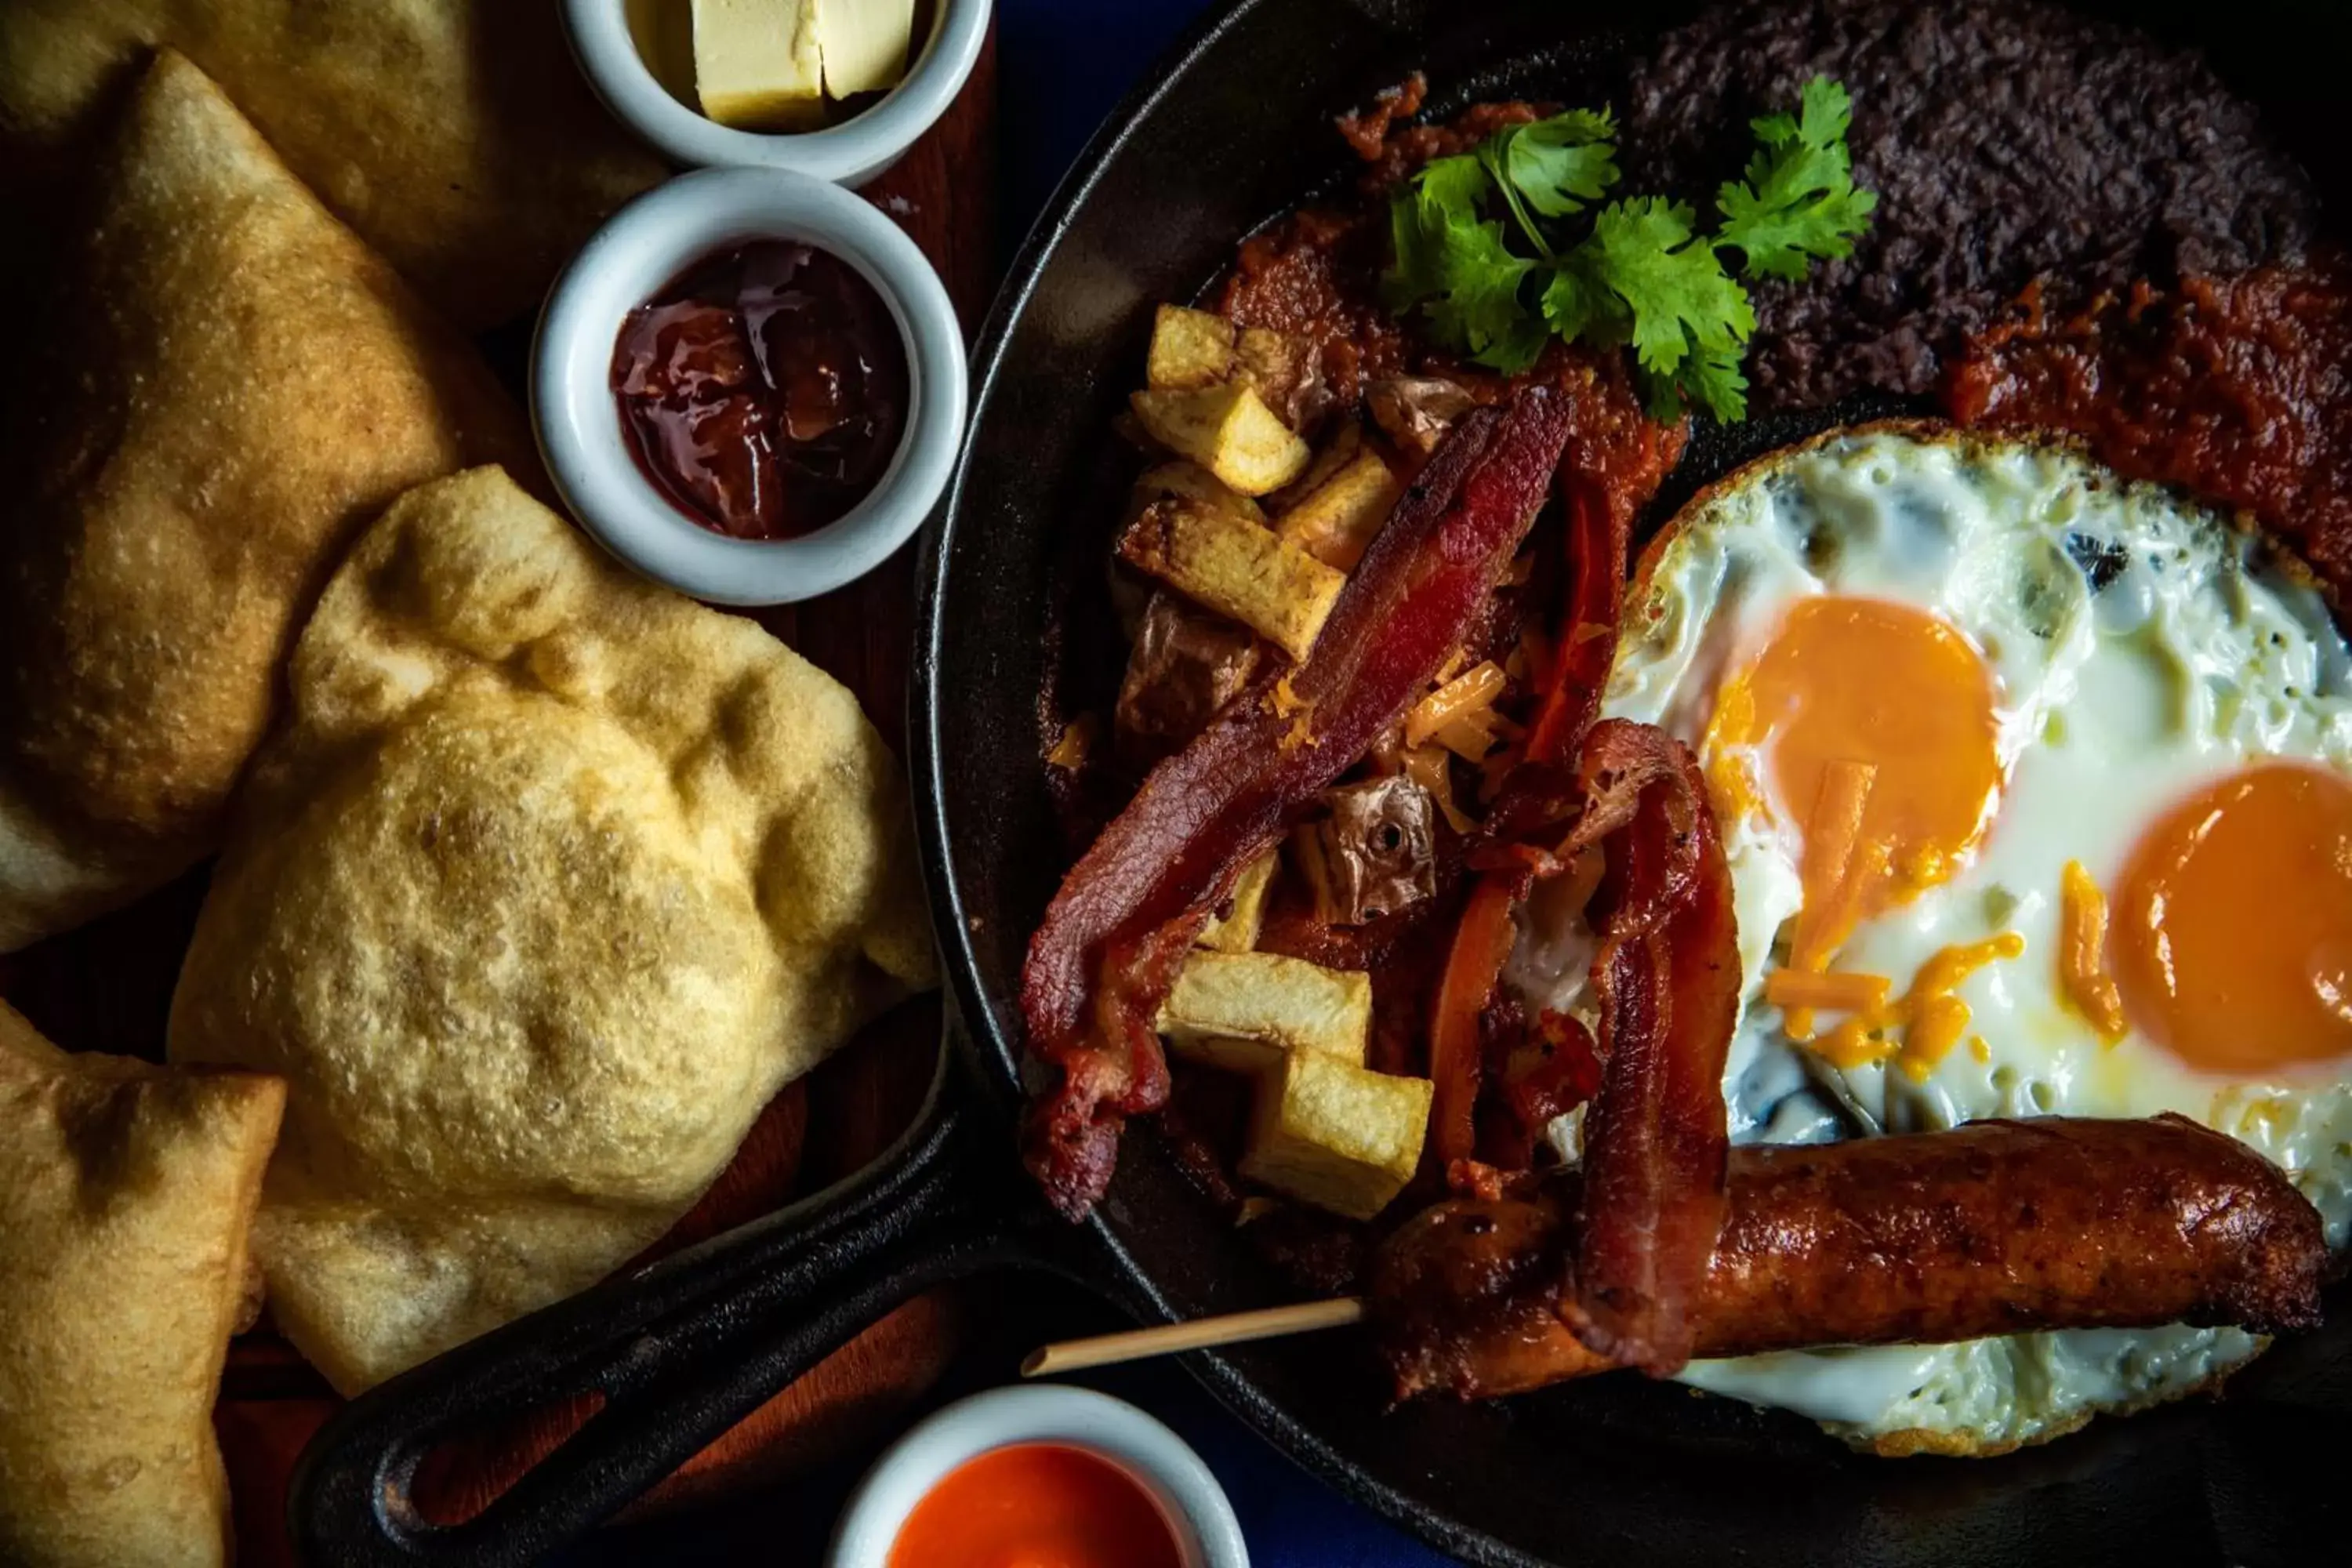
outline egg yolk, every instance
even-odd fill
[[[2352,1053],[2352,783],[2315,767],[2270,763],[2233,775],[2184,800],[2158,820],[2136,847],[2115,902],[2109,956],[2126,1011],[2136,1026],[2194,1067],[2218,1073],[2248,1074]]]
[[[1863,598],[1823,595],[1796,603],[1759,657],[1719,691],[1708,743],[1711,756],[1723,757],[1730,748],[1753,748],[1768,758],[1775,797],[1805,827],[1801,870],[1806,914],[1816,929],[1829,922],[1811,958],[1822,958],[1860,921],[1949,878],[1989,826],[2000,782],[1990,676],[1971,645],[1949,624],[1909,605]],[[1743,787],[1717,770],[1717,794],[1737,811]]]

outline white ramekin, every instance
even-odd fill
[[[804,132],[766,133],[732,129],[711,121],[670,94],[647,68],[628,26],[626,0],[563,0],[568,30],[583,72],[612,111],[648,142],[677,162],[691,165],[751,166],[787,169],[855,187],[882,173],[943,115],[971,73],[986,37],[992,0],[935,0],[931,36],[918,47],[905,77],[879,103],[839,124]]]
[[[591,238],[557,282],[540,320],[530,369],[532,416],[543,458],[562,498],[590,533],[619,559],[648,576],[699,599],[733,605],[784,604],[828,592],[873,569],[919,529],[944,489],[966,421],[967,373],[961,326],[939,275],[909,238],[875,207],[838,185],[776,169],[723,169],[682,174],[628,205]],[[841,520],[802,538],[776,542],[728,539],[691,521],[648,479],[634,457],[611,382],[614,346],[624,318],[708,254],[763,237],[802,240],[843,258],[875,286],[901,333],[908,362],[908,408],[900,446],[874,490]]]
[[[1163,1424],[1129,1404],[1087,1389],[1057,1384],[1003,1387],[965,1399],[937,1413],[901,1438],[864,1479],[837,1527],[828,1562],[832,1568],[886,1568],[894,1539],[915,1506],[953,1468],[986,1451],[1023,1443],[1054,1443],[1082,1448],[1109,1460],[1144,1488],[1159,1504],[1177,1536],[1183,1568],[1247,1568],[1247,1552],[1239,1525],[1225,1494],[1197,1454]]]

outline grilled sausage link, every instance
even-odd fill
[[[1809,1146],[1745,1146],[1731,1152],[1727,1218],[1693,1309],[1697,1355],[1711,1358],[1832,1344],[1937,1342],[2049,1329],[2231,1323],[2266,1332],[2316,1324],[2326,1251],[2319,1215],[2274,1166],[2236,1141],[2175,1116],[2146,1121],[2063,1119],[1976,1122],[1951,1131]],[[1372,1316],[1401,1399],[1440,1389],[1468,1398],[1509,1394],[1610,1368],[1563,1327],[1553,1308],[1566,1279],[1574,1201],[1569,1184],[1552,1183],[1527,1196],[1444,1202],[1411,1221],[1385,1245],[1373,1270]]]

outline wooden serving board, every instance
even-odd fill
[[[930,1079],[940,1036],[937,995],[915,1000],[877,1021],[823,1067],[786,1089],[764,1112],[730,1168],[652,1255],[683,1247],[820,1189],[864,1166],[909,1124]],[[963,1314],[943,1292],[914,1300],[850,1343],[682,1468],[637,1510],[674,1508],[781,1476],[874,1442],[942,1374],[964,1338]],[[0,961],[0,994],[61,1047],[161,1058],[171,994],[205,886],[202,869],[130,910]],[[965,88],[940,123],[863,194],[900,225],[940,268],[970,336],[977,331],[996,283],[995,47],[992,37]],[[279,1568],[293,1562],[283,1522],[287,1483],[301,1447],[337,1405],[334,1394],[266,1324],[234,1343],[215,1418],[230,1472],[243,1568]],[[865,579],[814,602],[759,613],[760,623],[848,687],[904,758],[915,591],[915,547],[909,545]],[[431,1518],[468,1518],[575,1426],[581,1413],[558,1407],[524,1414],[509,1428],[432,1457],[418,1477],[418,1500]]]

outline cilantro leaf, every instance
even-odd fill
[[[1481,144],[1475,155],[1523,234],[1542,259],[1552,260],[1555,254],[1549,243],[1518,191],[1507,175],[1507,162],[1508,130]]]
[[[1854,188],[1844,137],[1851,122],[1851,100],[1844,88],[1829,79],[1816,77],[1804,87],[1799,116],[1781,114],[1758,119],[1751,125],[1761,144],[1747,168],[1745,181],[1725,184],[1717,200],[1725,218],[1716,243],[1742,250],[1748,275],[1801,279],[1813,259],[1839,259],[1852,254],[1852,240],[1864,230],[1877,200],[1874,192]]]
[[[1603,195],[1620,174],[1613,162],[1613,119],[1608,111],[1571,110],[1546,120],[1507,126],[1487,138],[1476,151],[1477,158],[1521,230],[1541,258],[1555,259],[1555,251],[1537,216],[1557,218],[1571,216]]]
[[[1842,84],[1825,76],[1817,76],[1810,79],[1801,92],[1801,121],[1800,138],[1809,145],[1825,146],[1843,142],[1851,125],[1851,96]]]
[[[1746,292],[1726,272],[1712,246],[1696,237],[1691,208],[1660,196],[1612,203],[1597,213],[1591,237],[1585,242],[1593,276],[1626,304],[1633,322],[1630,341],[1642,367],[1670,376],[1696,351],[1732,352],[1745,342],[1755,324]]]
[[[1442,268],[1444,293],[1423,307],[1435,329],[1448,340],[1468,350],[1477,363],[1508,374],[1528,369],[1541,352],[1547,334],[1541,320],[1526,311],[1519,290],[1538,264],[1510,253],[1500,223],[1489,221],[1453,229]]]
[[[1673,398],[1666,405],[1678,413],[1683,404],[1693,401],[1704,406],[1718,422],[1736,422],[1745,417],[1747,381],[1740,370],[1745,354],[1744,345],[1720,349],[1702,347],[1686,361],[1674,379]],[[1654,391],[1654,411],[1662,400]]]
[[[1572,110],[1543,120],[1507,129],[1493,140],[1501,142],[1500,160],[1508,184],[1534,211],[1552,219],[1570,216],[1601,198],[1620,175],[1613,160],[1615,126],[1610,110]]]
[[[1618,180],[1614,120],[1607,110],[1578,110],[1502,129],[1471,152],[1433,161],[1391,197],[1392,261],[1381,282],[1392,309],[1419,310],[1436,343],[1508,374],[1532,367],[1551,337],[1603,349],[1628,347],[1651,412],[1670,420],[1693,405],[1727,422],[1745,417],[1747,384],[1741,367],[1756,322],[1750,300],[1720,253],[1739,250],[1746,275],[1801,278],[1812,260],[1847,256],[1876,205],[1874,193],[1854,188],[1846,142],[1852,101],[1839,84],[1821,77],[1806,85],[1797,110],[1752,121],[1759,144],[1745,175],[1717,194],[1724,222],[1713,235],[1699,233],[1692,207],[1655,195],[1600,205],[1580,236],[1566,223],[1601,201]]]
[[[1478,203],[1488,188],[1486,174],[1475,155],[1466,154],[1431,161],[1391,201],[1391,218],[1395,263],[1382,279],[1391,308],[1402,310],[1444,290],[1444,260],[1454,232],[1476,224]]]
[[[1583,341],[1602,346],[1620,346],[1630,338],[1632,326],[1628,306],[1598,277],[1589,252],[1580,246],[1555,268],[1540,297],[1540,308],[1550,329],[1565,342]]]
[[[1415,189],[1423,201],[1450,216],[1474,219],[1479,202],[1488,190],[1488,175],[1475,154],[1462,154],[1432,160],[1414,178]]]

